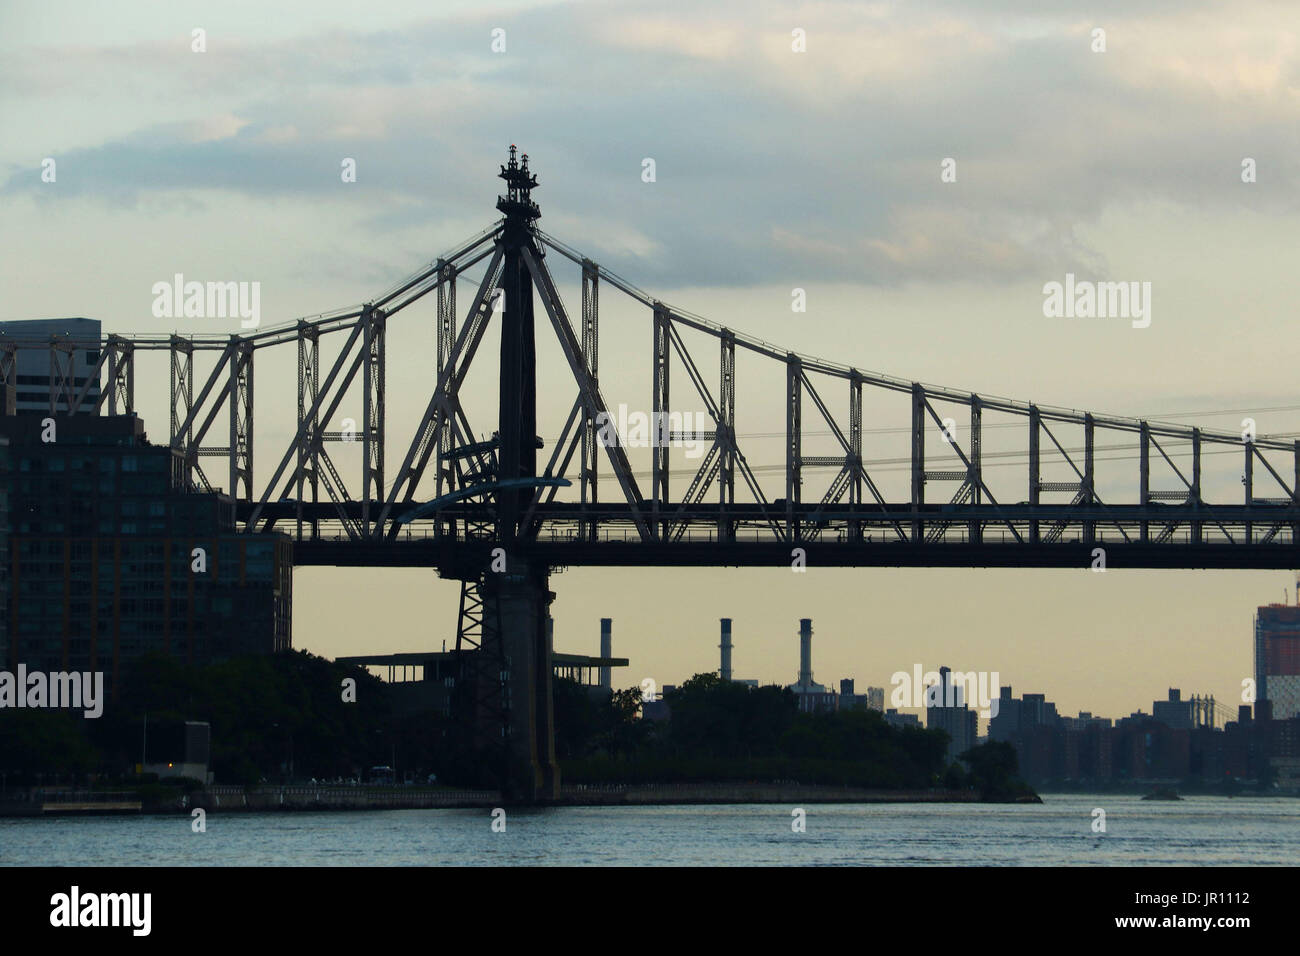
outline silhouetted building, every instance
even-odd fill
[[[22,342],[24,347],[15,349],[15,409],[18,413],[37,412],[50,413],[53,403],[54,412],[66,414],[71,406],[67,396],[84,394],[79,410],[79,414],[93,414],[100,392],[99,377],[94,370],[100,356],[101,325],[99,321],[86,318],[58,318],[51,319],[0,321],[0,345]],[[5,412],[3,397],[0,397],[0,414]]]
[[[840,680],[840,690],[836,707],[841,710],[862,709],[868,709],[868,695],[855,694],[855,683],[854,679],[849,678]]]
[[[1047,701],[1044,694],[1025,694],[1022,699],[1021,708],[1021,723],[1022,729],[1038,726],[1054,727],[1058,725],[1059,718],[1055,703]]]
[[[0,416],[0,435],[9,441],[8,507],[10,536],[7,568],[10,593],[7,663],[11,668],[21,661],[31,670],[104,671],[109,689],[115,692],[121,672],[134,659],[154,651],[197,664],[238,655],[286,650],[291,646],[292,557],[290,540],[282,534],[240,534],[232,526],[230,499],[222,495],[185,493],[173,485],[172,450],[147,443],[142,422],[135,416],[56,416],[52,430],[42,415]]]
[[[1189,700],[1182,700],[1180,690],[1171,688],[1168,692],[1168,699],[1164,701],[1154,701],[1152,715],[1154,719],[1173,729],[1190,730],[1193,726],[1193,702]]]
[[[1033,785],[1106,785],[1126,781],[1146,786],[1154,782],[1177,785],[1190,779],[1209,786],[1236,783],[1250,785],[1270,779],[1279,793],[1296,791],[1300,752],[1300,717],[1279,721],[1253,720],[1250,706],[1239,707],[1238,719],[1217,730],[1213,725],[1214,698],[1194,696],[1185,700],[1177,689],[1171,689],[1168,700],[1154,702],[1154,715],[1138,711],[1114,723],[1085,711],[1074,718],[1056,716],[1056,708],[1041,695],[1012,696],[1012,687],[1001,687],[997,714],[989,722],[989,739],[1008,741],[1016,748],[1021,775]]]
[[[1222,756],[1222,779],[1245,779],[1253,776],[1253,766],[1257,758],[1255,726],[1251,720],[1228,722],[1223,729]]]
[[[1047,781],[1060,778],[1057,769],[1058,735],[1055,728],[1035,724],[1024,729],[1017,741],[1017,750],[1021,772],[1026,780],[1037,781]]]
[[[1013,690],[1012,686],[1002,686],[999,691],[998,706],[989,721],[988,734],[990,741],[1012,742],[1018,738],[1020,729],[1020,700],[1012,696]]]
[[[1029,734],[1035,727],[1043,726],[1058,728],[1060,721],[1055,704],[1046,700],[1044,694],[1027,694],[1020,698],[1014,698],[1012,686],[1002,686],[999,690],[996,712],[989,719],[989,740],[1013,741]]]
[[[1093,721],[1077,732],[1079,743],[1079,758],[1078,779],[1096,782],[1110,780],[1113,775],[1113,737],[1108,720],[1104,722]]]
[[[409,652],[393,654],[345,656],[337,658],[338,663],[370,668],[387,669],[386,679],[391,686],[396,709],[403,714],[435,711],[451,717],[457,685],[473,672],[472,659],[478,650],[467,650],[458,655],[454,650],[437,652]],[[611,657],[551,652],[553,676],[573,681],[583,687],[593,699],[608,700],[612,692],[603,686],[603,672],[628,666],[628,659]]]
[[[1141,726],[1152,720],[1153,716],[1144,712],[1139,709],[1128,716],[1117,720],[1115,724],[1116,728],[1126,728],[1132,726]]]
[[[900,713],[897,709],[891,708],[884,712],[884,720],[891,726],[900,729],[910,727],[920,729],[920,721],[918,715],[909,713]]]
[[[964,688],[953,686],[950,667],[940,667],[940,682],[935,688],[927,689],[926,716],[926,729],[942,729],[949,735],[947,762],[952,763],[963,753],[975,746],[977,742],[977,715],[962,697]],[[937,696],[937,706],[928,698],[931,693]]]
[[[1111,727],[1112,723],[1111,719],[1095,717],[1089,712],[1081,711],[1077,717],[1059,717],[1060,726],[1065,730],[1081,732],[1095,726],[1107,728]]]
[[[1285,720],[1300,713],[1300,606],[1274,604],[1258,607],[1255,619],[1255,675],[1257,700],[1266,706],[1257,711],[1257,716],[1262,718],[1266,712],[1272,720]]]

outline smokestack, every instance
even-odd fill
[[[732,618],[721,618],[721,642],[719,646],[721,650],[720,659],[720,676],[723,681],[732,681],[732,645],[731,632]]]
[[[601,626],[600,645],[600,657],[605,658],[612,657],[612,618],[602,618],[600,622]],[[602,665],[599,669],[600,685],[606,691],[612,691],[611,667]]]
[[[812,637],[812,623],[810,618],[802,618],[800,622],[800,662],[799,683],[806,686],[813,682],[811,641]]]

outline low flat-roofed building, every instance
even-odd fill
[[[461,660],[455,651],[411,652],[380,655],[357,655],[338,657],[336,662],[386,672],[386,679],[396,689],[398,706],[405,713],[431,709],[450,716],[455,682],[461,678]],[[553,675],[578,682],[594,697],[608,698],[609,692],[601,686],[601,669],[629,666],[628,658],[604,657],[552,652]],[[478,651],[465,651],[466,657]]]

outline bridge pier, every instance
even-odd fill
[[[555,758],[552,680],[552,642],[548,608],[555,595],[549,590],[547,568],[532,566],[520,558],[509,557],[505,573],[488,572],[484,584],[486,619],[499,621],[501,648],[505,666],[504,682],[507,700],[504,780],[501,786],[503,798],[511,802],[531,803],[557,799],[559,792],[560,772]]]

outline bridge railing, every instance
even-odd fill
[[[847,526],[825,528],[812,535],[789,542],[792,547],[802,544],[842,545],[910,543],[894,537],[889,521],[861,519],[862,533],[860,541],[852,535]],[[675,541],[681,544],[773,544],[788,541],[765,526],[739,527],[727,538],[720,536],[715,524],[702,522],[697,526],[686,526]],[[1003,523],[988,522],[980,531],[977,538],[972,538],[968,521],[946,529],[935,544],[1023,545],[1030,535],[1029,522],[1013,522],[1019,538]],[[1085,522],[1100,523],[1097,517],[1070,519],[1056,543],[1064,545],[1094,544],[1098,546],[1123,544],[1136,541],[1140,533],[1140,522],[1122,521],[1127,536],[1114,526],[1096,528],[1090,538],[1085,538],[1080,526]],[[1292,543],[1289,529],[1270,535],[1270,525],[1258,521],[1247,539],[1244,528],[1225,522],[1232,533],[1231,538],[1217,526],[1201,528],[1199,543],[1247,544]],[[589,540],[577,527],[543,527],[534,540],[544,544],[578,543]],[[643,542],[640,532],[633,526],[603,525],[598,529],[597,540],[608,543],[634,544]],[[407,525],[388,541],[397,545],[427,543],[438,539],[432,526]],[[326,543],[346,543],[354,540],[344,529],[322,529],[316,534],[305,534],[302,540]],[[1182,528],[1163,535],[1157,543],[1171,547],[1198,543],[1198,536],[1191,529]],[[1151,521],[1153,538],[1158,532],[1156,522]],[[937,518],[926,523],[939,524]]]

